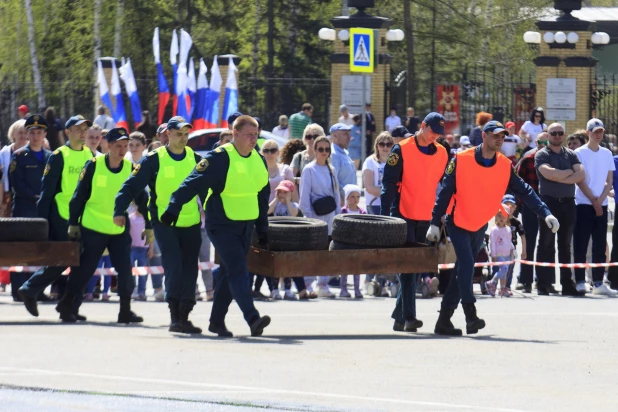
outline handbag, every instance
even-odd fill
[[[312,207],[317,216],[322,216],[327,215],[335,211],[337,206],[335,198],[332,196],[326,196],[316,200],[312,203]],[[333,191],[333,195],[335,193],[334,186],[334,182],[332,172],[329,171]]]
[[[442,224],[441,231],[441,239],[438,244],[438,264],[450,264],[455,263],[457,259],[453,244],[450,240],[446,235],[445,227]]]

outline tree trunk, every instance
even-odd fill
[[[34,24],[32,10],[31,0],[25,0],[25,6],[28,25],[28,39],[31,57],[31,61],[34,80],[38,96],[38,104],[37,111],[43,111],[46,107],[45,96],[44,94],[43,85],[39,68],[39,63],[35,41],[35,37]]]
[[[407,79],[406,83],[408,100],[407,105],[415,108],[416,102],[415,73],[415,61],[414,46],[413,27],[411,15],[411,0],[404,0],[404,25],[406,44],[407,66]]]
[[[117,11],[115,31],[114,50],[114,58],[120,58],[122,51],[121,47],[122,45],[121,40],[123,23],[123,19],[125,6],[125,0],[118,0],[117,7]]]
[[[299,0],[290,0],[290,16],[288,22],[288,62],[284,62],[287,67],[289,67],[296,54],[297,41],[298,37],[298,28],[297,22],[300,11],[299,6]]]
[[[94,42],[94,55],[95,63],[101,56],[101,43],[100,24],[101,6],[102,0],[95,0],[94,7],[94,24],[93,28]],[[96,117],[96,109],[99,99],[98,93],[94,93],[94,104],[93,106],[95,109],[92,117]],[[94,69],[94,74],[93,79],[95,79],[95,86],[96,84],[96,80],[98,76],[96,63]],[[109,110],[113,110],[110,107]]]
[[[432,31],[433,35],[432,40],[431,72],[430,89],[431,96],[430,97],[431,104],[430,105],[430,109],[431,111],[435,110],[434,103],[435,105],[435,74],[436,52],[436,37],[435,39],[436,31],[436,0],[433,1],[432,20]]]
[[[253,55],[252,57],[253,61],[253,77],[256,78],[258,77],[259,55],[259,44],[260,36],[259,38],[260,33],[261,9],[261,0],[255,0],[255,25],[254,32]]]
[[[268,24],[267,39],[267,55],[266,78],[270,79],[274,77],[274,56],[275,52],[274,47],[275,26],[274,17],[274,0],[267,0],[267,20]],[[273,87],[268,79],[267,81],[266,98],[266,111],[267,113],[274,110],[274,98]]]

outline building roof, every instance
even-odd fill
[[[618,21],[618,7],[582,7],[581,10],[572,11],[572,16],[582,20],[594,22]],[[561,12],[553,8],[547,8],[542,13],[541,21],[555,21],[561,14]]]

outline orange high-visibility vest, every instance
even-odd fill
[[[400,188],[400,201],[399,208],[401,215],[408,219],[422,221],[427,221],[431,220],[433,208],[435,203],[437,187],[444,173],[448,160],[448,155],[445,148],[441,144],[436,144],[437,152],[431,155],[422,153],[417,146],[414,138],[411,137],[400,142],[402,157],[404,161],[402,181]]]
[[[472,232],[479,231],[501,208],[501,201],[507,189],[511,174],[512,162],[505,156],[500,153],[496,153],[496,163],[490,167],[485,167],[478,164],[475,158],[475,147],[459,153],[458,152],[455,172],[456,182],[454,220],[455,226]]]

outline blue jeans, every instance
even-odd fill
[[[576,206],[577,216],[573,239],[574,255],[574,263],[585,263],[589,240],[592,236],[592,263],[604,263],[606,260],[606,253],[608,217],[607,205],[602,207],[603,211],[602,216],[596,216],[593,206],[584,204]],[[597,268],[592,268],[592,277],[595,285],[602,283],[605,269],[602,267]],[[585,269],[581,268],[575,268],[575,275],[576,283],[585,283]]]
[[[143,267],[148,266],[148,260],[147,256],[149,248],[147,247],[139,247],[131,246],[131,262],[132,266]],[[138,294],[145,294],[146,290],[146,286],[148,275],[139,275],[138,278],[138,283],[137,290]]]
[[[456,255],[457,259],[453,273],[454,277],[449,283],[441,304],[442,309],[447,309],[456,310],[460,300],[462,304],[472,304],[476,302],[473,292],[473,286],[472,281],[474,270],[475,259],[481,249],[487,224],[482,227],[476,232],[471,232],[458,227],[452,222],[450,215],[447,219],[447,230],[451,239]]]
[[[87,294],[92,294],[98,282],[102,275],[95,274],[92,278],[88,284],[87,289]],[[110,256],[106,255],[101,257],[98,264],[98,268],[112,268]],[[108,293],[110,288],[113,275],[104,275],[104,285],[102,293]]]

